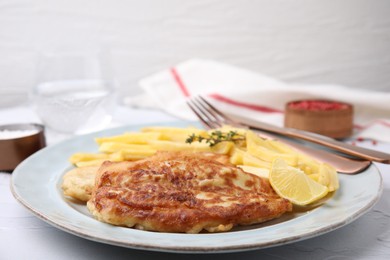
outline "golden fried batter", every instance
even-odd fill
[[[99,168],[100,167],[83,167],[79,168],[76,168],[69,171],[64,175],[63,179],[62,188],[65,196],[69,196],[75,199],[86,202],[90,199],[91,195],[95,182],[96,174]]]
[[[99,169],[91,199],[87,202],[87,206],[90,211],[98,220],[116,225],[132,227],[147,230],[166,232],[175,232],[198,233],[204,229],[210,232],[225,231],[229,230],[236,225],[246,225],[263,222],[278,217],[293,207],[290,202],[279,197],[272,189],[267,179],[252,175],[232,165],[226,165],[215,160],[210,156],[198,153],[178,152],[161,152],[156,155],[140,161],[132,162],[105,162]]]

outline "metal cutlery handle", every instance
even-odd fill
[[[239,122],[246,125],[251,128],[268,132],[275,133],[293,138],[297,138],[324,146],[341,152],[350,155],[363,159],[388,164],[390,164],[390,154],[356,146],[338,141],[328,137],[304,131],[294,129],[290,128],[283,128],[275,126],[265,123],[242,117],[235,115],[230,115],[228,116]]]

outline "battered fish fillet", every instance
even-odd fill
[[[62,189],[65,196],[68,196],[81,201],[87,202],[91,197],[93,187],[94,187],[96,175],[99,167],[83,167],[81,168],[76,168],[69,171],[65,174],[63,178]]]
[[[132,162],[105,162],[99,169],[91,199],[87,202],[87,206],[90,211],[98,220],[120,226],[134,227],[139,229],[164,232],[175,232],[198,233],[204,229],[210,232],[229,231],[234,225],[248,225],[263,222],[275,218],[292,209],[292,204],[288,201],[279,197],[273,190],[268,180],[245,172],[239,168],[232,165],[226,165],[215,160],[211,157],[196,153],[176,152],[161,152],[156,155],[140,161]]]

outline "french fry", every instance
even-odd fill
[[[268,139],[264,141],[276,151],[278,151],[282,153],[293,154],[297,154],[297,151],[291,147],[286,144],[280,142],[276,140]]]
[[[114,153],[109,154],[109,160],[112,161],[116,162],[119,161],[124,161],[125,157],[124,159],[124,155],[123,151],[119,151]]]
[[[297,156],[296,154],[286,153],[282,153],[271,146],[271,144],[258,136],[251,131],[248,131],[246,136],[247,140],[246,139],[247,145],[247,151],[252,155],[260,159],[268,162],[272,162],[273,160],[277,158],[281,158],[285,160],[289,165],[294,166],[297,164]]]
[[[192,134],[205,136],[207,135],[207,131],[201,129],[190,127],[186,128],[170,127],[145,127],[140,130],[144,133],[159,133],[160,135],[160,140],[179,142],[185,142],[186,139]]]
[[[105,161],[107,160],[101,159],[96,159],[98,160],[82,161],[75,163],[75,166],[78,167],[96,166],[99,166]]]
[[[111,161],[123,161],[124,159],[122,152],[114,152],[116,153],[106,154],[101,153],[97,154],[77,154],[78,157],[76,157],[72,156],[74,161],[73,164],[74,164],[78,167],[91,166],[100,166],[103,162],[108,160]],[[74,159],[78,159],[77,161]]]
[[[254,156],[248,152],[245,152],[243,156],[243,164],[248,166],[252,166],[261,168],[265,168],[270,169],[271,167],[271,162],[265,161],[258,158]]]
[[[264,161],[266,161],[270,163],[275,159],[277,158],[281,158],[285,160],[290,166],[295,166],[296,164],[296,156],[293,154],[284,154],[275,152],[267,149],[263,147],[257,146],[253,144],[248,143],[247,149],[250,154],[255,157]]]
[[[157,140],[159,141],[149,141],[149,145],[154,149],[161,151],[182,151],[203,152],[212,152],[211,148],[208,144],[204,143],[190,143],[192,144],[169,141],[163,141]]]
[[[107,142],[114,143],[135,144],[145,144],[150,140],[158,140],[161,138],[161,134],[157,132],[143,133],[133,132],[131,133],[125,133],[121,135],[118,135],[109,137],[105,137],[95,138],[96,143],[100,145]]]
[[[263,139],[263,138],[257,135],[253,132],[251,131],[247,131],[246,137],[247,141],[247,147],[250,143],[250,145],[255,145],[263,148],[273,152],[277,152],[279,153],[282,151],[280,151],[270,144],[270,142],[267,142],[267,139]]]
[[[107,154],[86,153],[85,153],[74,153],[69,159],[69,160],[72,164],[76,164],[79,162],[83,162],[99,160],[104,160],[109,158],[109,155]]]
[[[251,166],[245,165],[237,165],[237,167],[241,168],[243,170],[248,173],[250,173],[257,176],[269,179],[269,171],[271,171],[267,168],[263,168]]]
[[[318,173],[320,169],[320,163],[306,155],[298,153],[298,157],[297,164],[296,166],[307,174],[309,174]]]
[[[217,144],[216,145],[211,147],[211,151],[215,153],[222,154],[229,154],[230,152],[234,147],[234,143],[232,142],[221,142]]]
[[[102,152],[107,153],[111,153],[123,150],[143,151],[145,150],[149,151],[154,149],[149,145],[147,144],[129,144],[125,143],[107,142],[103,142],[99,147],[99,151]]]
[[[123,160],[126,160],[131,161],[143,159],[153,155],[158,151],[154,149],[136,150],[129,149],[125,149],[121,151],[123,158]]]
[[[329,191],[334,191],[338,189],[339,187],[339,182],[337,174],[337,172],[334,168],[329,165],[325,163],[321,163],[320,165],[319,172],[319,182],[327,182],[327,186]]]
[[[230,157],[230,163],[231,163],[235,165],[240,165],[244,164],[244,157],[245,151],[239,148],[235,147],[232,150]]]
[[[336,190],[339,188],[339,184],[337,174],[333,167],[330,166],[325,163],[321,163],[319,167],[319,171],[315,173],[307,175],[310,177],[310,178],[319,183],[325,186],[327,186],[329,191],[331,192]]]

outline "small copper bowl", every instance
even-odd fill
[[[0,170],[5,171],[13,171],[19,163],[37,151],[46,146],[46,143],[44,133],[44,126],[37,124],[11,124],[7,125],[0,125]],[[4,136],[5,132],[7,134]]]
[[[353,127],[353,105],[337,101],[329,100],[298,100],[296,101],[292,101],[286,104],[285,111],[285,118],[284,123],[285,127],[289,127],[312,132],[338,139],[346,138],[352,135]]]

